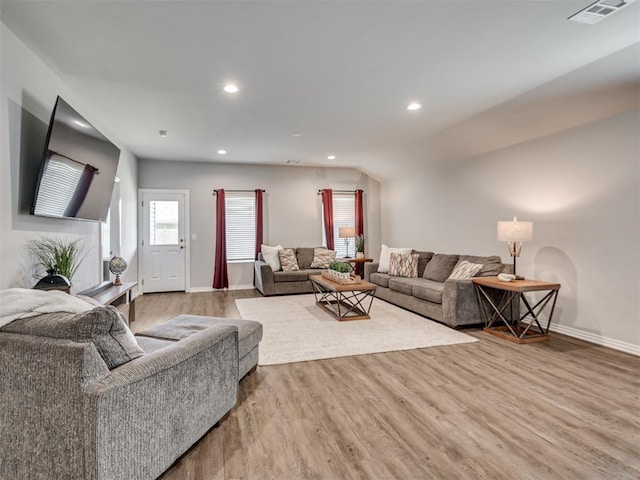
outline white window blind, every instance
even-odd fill
[[[227,192],[225,197],[226,229],[226,248],[228,261],[254,260],[255,252],[255,225],[256,221],[255,206],[255,196],[253,192]]]
[[[349,194],[333,194],[332,198],[333,204],[334,236],[334,248],[337,253],[336,256],[340,258],[347,256],[347,251],[344,238],[339,238],[339,227],[355,227],[355,195]],[[354,257],[355,247],[355,243],[354,239],[349,239],[349,255]],[[322,232],[323,244],[326,248],[326,237],[324,223],[322,218]]]

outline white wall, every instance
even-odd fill
[[[560,331],[640,354],[640,180],[639,110],[635,109],[625,113],[475,157],[437,164],[425,162],[417,166],[413,173],[383,184],[382,191],[385,207],[382,218],[383,240],[397,246],[408,246],[445,253],[498,254],[506,261],[510,260],[504,244],[496,241],[496,222],[518,215],[519,219],[534,221],[534,240],[524,245],[517,271],[527,277],[562,283],[554,321]],[[420,206],[418,214],[405,207],[412,204]]]
[[[136,244],[137,240],[136,214],[137,180],[137,159],[119,143],[100,122],[100,115],[73,94],[59,77],[15,36],[4,24],[0,24],[0,251],[2,266],[0,270],[0,288],[16,287],[30,287],[38,280],[32,277],[32,262],[24,248],[27,241],[40,236],[58,236],[84,239],[88,254],[74,278],[74,288],[80,291],[101,282],[100,228],[98,223],[37,217],[28,214],[28,207],[37,176],[49,119],[57,94],[64,98],[122,150],[117,175],[121,179],[122,221],[122,244],[119,250],[131,265],[124,275],[125,280],[135,280],[137,276]]]
[[[140,188],[167,189],[184,189],[190,192],[190,217],[191,233],[197,235],[197,240],[190,242],[191,252],[191,272],[190,283],[192,291],[210,289],[212,285],[215,244],[215,197],[211,194],[215,188],[234,189],[265,189],[264,206],[264,243],[273,245],[280,244],[291,247],[306,246],[318,246],[322,244],[321,223],[321,202],[317,192],[320,188],[332,188],[336,190],[354,190],[361,187],[365,193],[365,232],[368,252],[377,252],[380,248],[380,208],[379,185],[376,181],[356,170],[339,168],[322,168],[254,165],[213,164],[190,162],[166,162],[140,159],[138,176]],[[253,285],[253,263],[229,264],[230,289]]]

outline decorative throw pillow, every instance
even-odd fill
[[[402,254],[394,252],[390,254],[389,276],[394,276],[412,278],[417,278],[419,254]]]
[[[270,266],[274,272],[281,270],[281,266],[278,253],[280,251],[284,249],[281,245],[273,246],[263,245],[261,247],[261,252],[263,256],[266,263],[270,265]]]
[[[388,273],[389,271],[390,257],[391,253],[409,254],[413,253],[411,248],[391,248],[383,244],[381,250],[378,268],[378,273]]]
[[[460,261],[465,260],[475,264],[482,264],[483,266],[481,270],[474,276],[481,277],[492,276],[496,276],[502,272],[503,266],[501,257],[497,256],[482,256],[460,255]]]
[[[438,282],[445,282],[452,272],[459,259],[459,255],[435,254],[426,266],[423,276],[424,278]]]
[[[475,264],[470,262],[466,260],[461,260],[455,267],[453,271],[449,277],[449,279],[470,279],[476,275],[483,268],[483,264]]]
[[[279,258],[282,270],[282,271],[286,272],[299,271],[300,269],[296,257],[295,253],[293,249],[287,248],[278,251]]]
[[[318,268],[323,269],[328,268],[330,262],[334,261],[336,257],[336,252],[325,248],[315,248],[313,260],[311,264],[311,268]]]
[[[122,318],[120,313],[114,306],[101,306],[83,313],[71,314],[65,312],[51,313],[15,320],[2,328],[2,331],[45,337],[71,340],[77,342],[90,342],[94,344],[98,352],[109,369],[113,369],[145,354],[133,335]]]

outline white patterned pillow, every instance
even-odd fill
[[[269,264],[274,272],[281,270],[281,266],[278,254],[279,251],[283,249],[282,245],[272,246],[262,244],[261,247],[261,252],[263,256],[265,262]]]
[[[417,278],[418,270],[418,262],[419,254],[412,254],[390,253],[389,271],[389,275],[394,276],[412,278]]]
[[[314,256],[310,268],[319,268],[323,269],[328,268],[330,262],[334,261],[336,257],[336,252],[325,248],[314,248]]]
[[[378,273],[388,273],[390,266],[390,255],[393,253],[408,254],[412,254],[412,248],[392,248],[382,244],[378,268]]]
[[[300,270],[294,250],[290,248],[278,250],[278,254],[281,265],[282,271],[287,272],[299,271]]]
[[[465,260],[463,260],[458,263],[449,277],[449,279],[471,279],[483,268],[483,264],[475,264]]]

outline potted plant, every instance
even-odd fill
[[[333,261],[329,264],[328,271],[329,275],[340,280],[351,280],[351,266],[347,262]]]
[[[356,236],[356,258],[364,258],[365,254],[364,253],[365,242],[365,238],[363,234],[360,234]]]
[[[47,273],[51,271],[56,272],[65,277],[71,282],[78,268],[86,256],[81,239],[69,240],[62,239],[61,237],[54,237],[52,238],[43,238],[30,240],[27,245],[27,249],[35,260],[37,265],[41,266]]]

